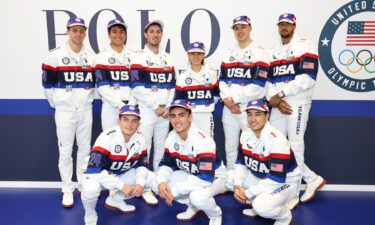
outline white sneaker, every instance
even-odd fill
[[[65,208],[69,208],[73,207],[74,203],[74,200],[73,193],[67,193],[69,192],[63,194],[62,202],[62,206]]]
[[[131,205],[127,205],[123,200],[118,201],[116,200],[111,196],[110,196],[106,199],[104,207],[108,208],[108,209],[121,211],[121,212],[126,214],[131,213],[133,213],[135,210],[135,206]]]
[[[288,209],[291,210],[292,210],[298,206],[299,202],[299,198],[297,197],[294,198],[290,200],[285,204]]]
[[[274,225],[290,225],[292,220],[292,214],[290,213],[288,217],[284,219],[280,219],[275,221]]]
[[[318,175],[315,180],[306,184],[306,188],[304,194],[300,197],[301,202],[305,203],[309,201],[315,196],[316,192],[324,186],[326,182],[322,177]]]
[[[158,205],[158,200],[153,193],[149,190],[148,190],[144,192],[143,191],[142,197],[146,203],[146,204],[151,205]]]
[[[218,217],[210,218],[209,221],[209,225],[221,225],[222,223],[222,217],[220,216]]]
[[[177,217],[177,221],[187,222],[190,221],[197,216],[203,213],[203,212],[195,208],[194,206],[190,205],[189,205],[186,211],[181,213],[177,214],[176,219]]]
[[[257,215],[254,209],[252,208],[248,209],[244,209],[242,212],[245,217],[254,218],[257,216]]]

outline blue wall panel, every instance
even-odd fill
[[[375,185],[375,177],[373,173],[375,166],[374,128],[375,124],[375,101],[314,101],[311,112],[306,137],[306,162],[313,170],[322,175],[332,184],[370,184]],[[57,139],[53,114],[54,112],[48,105],[47,101],[43,99],[33,100],[12,100],[2,99],[0,103],[0,140],[1,146],[0,169],[0,180],[15,181],[59,181],[59,175],[57,166],[58,156]],[[215,138],[220,155],[224,157],[224,136],[220,117],[223,105],[219,104],[215,113]],[[101,131],[100,118],[101,100],[95,100],[94,107],[93,143]]]

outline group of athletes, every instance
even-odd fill
[[[318,57],[310,40],[296,35],[296,17],[290,13],[281,14],[277,22],[280,37],[272,49],[267,51],[251,38],[251,20],[246,16],[235,17],[232,27],[237,43],[236,47],[229,49],[222,61],[219,74],[204,63],[205,47],[203,42],[191,42],[187,51],[189,64],[186,70],[176,75],[171,56],[160,47],[164,26],[163,22],[158,20],[149,22],[143,30],[147,43],[142,51],[131,51],[126,48],[127,26],[124,21],[117,19],[109,21],[107,27],[110,44],[96,56],[83,44],[87,28],[83,19],[71,18],[67,24],[68,41],[65,45],[50,51],[42,65],[42,81],[46,97],[55,114],[59,153],[58,165],[62,183],[62,206],[68,208],[73,207],[75,186],[72,180],[73,168],[72,150],[75,139],[78,147],[76,171],[78,186],[85,211],[85,225],[97,225],[98,217],[95,209],[101,190],[108,189],[110,193],[105,202],[105,207],[127,213],[135,212],[135,206],[126,204],[125,200],[134,197],[142,197],[147,204],[158,205],[158,200],[153,193],[158,194],[170,206],[176,201],[187,206],[187,210],[177,215],[178,221],[189,221],[202,211],[208,216],[210,225],[222,225],[222,209],[215,203],[214,195],[231,191],[237,201],[249,207],[242,212],[247,217],[261,216],[272,219],[279,225],[290,224],[292,219],[291,210],[300,202],[308,202],[325,183],[324,179],[310,170],[304,162],[304,138],[318,67]],[[224,104],[222,119],[225,138],[225,165],[216,152],[213,113],[216,104],[220,99]],[[93,95],[96,88],[102,99],[101,121],[103,130],[91,149],[92,115]],[[299,194],[302,180],[306,182],[306,188],[301,198]]]

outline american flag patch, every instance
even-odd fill
[[[270,170],[276,172],[283,172],[283,164],[271,163]]]
[[[314,69],[314,65],[316,65],[312,62],[303,62],[302,67],[304,69]]]
[[[264,70],[262,70],[260,69],[258,73],[258,76],[265,78],[267,78],[268,72]]]
[[[200,162],[199,165],[199,170],[212,170],[212,163],[210,162]]]

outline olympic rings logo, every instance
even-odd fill
[[[343,49],[340,53],[338,57],[339,63],[344,66],[345,66],[348,71],[352,73],[356,73],[360,72],[363,68],[369,73],[375,73],[375,70],[370,70],[367,66],[373,61],[375,64],[375,54],[373,55],[371,51],[367,49],[364,49],[360,50],[356,55],[352,50],[348,49]],[[350,66],[355,62],[359,65],[358,68],[354,69],[350,68]],[[350,54],[349,58],[345,57],[344,59],[344,56],[348,54]],[[368,54],[368,56],[365,55]]]

